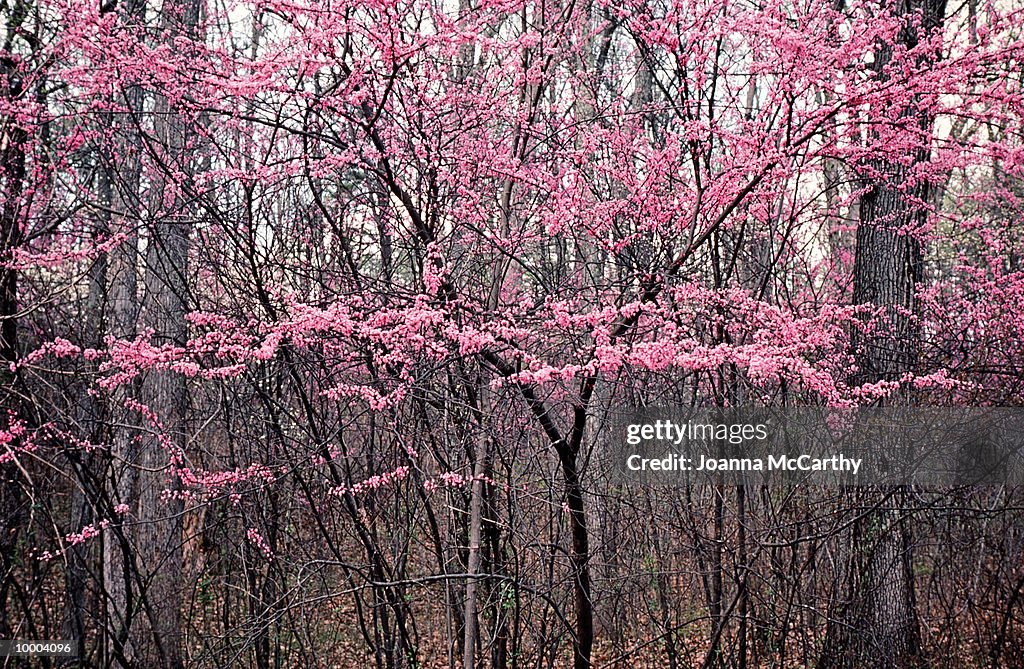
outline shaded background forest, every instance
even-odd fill
[[[806,486],[661,488],[613,485],[601,465],[615,412],[632,406],[1020,406],[1024,363],[1022,8],[1019,2],[629,0],[290,1],[2,0],[0,99],[0,638],[80,640],[80,658],[34,662],[92,667],[735,667],[1024,667],[1024,533],[1020,491],[1009,487],[830,489]]]

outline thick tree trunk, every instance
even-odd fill
[[[181,464],[187,444],[187,391],[184,375],[167,370],[150,370],[143,382],[142,401],[159,419],[162,429],[143,443],[139,458],[139,522],[136,547],[143,566],[140,570],[148,585],[145,598],[147,623],[140,631],[149,637],[145,656],[151,665],[173,669],[181,666],[182,542],[182,500],[172,492],[176,483],[172,469],[175,464]],[[157,151],[164,151],[165,170],[161,170],[163,183],[154,183],[150,205],[154,216],[146,255],[144,324],[153,331],[153,345],[183,347],[187,342],[187,276],[190,228],[188,206],[180,193],[188,191],[187,184],[172,183],[168,170],[188,178],[191,168],[189,156],[191,133],[165,97],[158,96],[154,108]],[[170,11],[183,10],[181,17],[167,15],[165,21],[173,33],[192,35],[198,23],[199,7],[197,0],[188,0],[183,7],[173,7]],[[164,495],[169,487],[172,495]]]
[[[129,505],[128,523],[104,539],[104,585],[108,600],[109,658],[133,666],[175,669],[183,666],[181,647],[182,541],[182,501],[174,494],[175,478],[171,469],[185,451],[187,397],[184,376],[165,370],[149,370],[135,390],[127,389],[114,403],[136,393],[160,425],[145,425],[141,432],[120,428],[112,434],[110,491],[113,502]],[[151,222],[146,248],[144,272],[139,271],[138,244],[134,229],[112,255],[109,271],[111,316],[110,333],[123,338],[134,337],[140,325],[153,331],[152,345],[182,347],[187,341],[186,309],[189,221],[180,213],[188,207],[181,194],[188,185],[171,181],[191,173],[188,127],[162,95],[155,96],[151,153],[156,165],[147,201]],[[139,142],[128,142],[133,134],[129,129],[118,164],[111,167],[122,190],[113,209],[126,215],[114,225],[130,226],[140,208],[140,177]],[[163,23],[168,35],[194,36],[199,16],[199,2],[190,0],[183,5],[165,3]],[[143,93],[135,87],[127,92],[128,112],[137,116],[123,124],[128,129],[139,123],[143,109]],[[126,20],[137,24],[144,16],[145,4],[138,0],[125,7]],[[138,295],[142,287],[141,314]]]
[[[848,595],[830,624],[822,654],[818,664],[818,669],[857,669],[869,666],[881,669],[899,669],[916,666],[919,662],[920,642],[912,568],[912,539],[909,526],[899,509],[905,492],[897,489],[882,509],[871,514],[859,522],[853,532],[854,544],[848,570]]]
[[[916,369],[919,349],[920,334],[913,314],[916,306],[915,292],[922,279],[923,249],[920,239],[904,231],[924,225],[926,213],[919,205],[908,202],[908,197],[926,203],[926,188],[922,183],[908,190],[896,190],[908,180],[907,167],[884,163],[871,166],[885,173],[887,181],[876,185],[860,201],[860,221],[856,233],[854,277],[854,303],[871,304],[884,308],[885,313],[878,329],[868,335],[854,338],[861,348],[857,355],[859,381],[898,380],[905,374]]]
[[[864,335],[855,333],[854,346],[858,367],[854,382],[897,381],[917,369],[921,334],[916,319],[916,292],[923,277],[923,245],[914,232],[926,224],[929,189],[926,181],[912,181],[911,167],[928,159],[928,145],[919,143],[906,161],[875,158],[866,165],[868,191],[860,198],[854,268],[854,302],[878,306],[883,311],[875,329]],[[909,525],[901,510],[907,491],[889,490],[879,510],[859,521],[853,535],[861,540],[854,544],[847,582],[850,590],[828,630],[819,669],[898,668],[913,666],[918,662],[920,640],[914,592],[912,539]],[[903,0],[896,10],[907,18],[897,41],[908,49],[917,46],[920,37],[915,22],[921,16],[921,28],[927,32],[940,28],[945,12],[945,0]],[[905,133],[930,135],[933,120],[909,103],[899,120],[908,126]],[[873,68],[879,81],[887,79],[886,68],[893,56],[893,45],[882,45],[876,50]]]
[[[142,658],[151,666],[174,668],[182,666],[180,651],[181,634],[180,629],[182,578],[182,503],[179,497],[163,495],[165,490],[174,488],[174,476],[170,469],[177,457],[184,453],[187,444],[186,421],[187,398],[184,376],[165,370],[151,370],[143,381],[142,401],[158,418],[163,427],[142,443],[138,459],[138,523],[136,541],[141,577],[148,586],[144,592],[145,624],[138,628]],[[168,218],[155,224],[152,229],[146,256],[146,294],[144,324],[154,331],[154,345],[170,344],[176,347],[184,346],[187,338],[185,315],[185,271],[188,253],[188,224],[170,213]]]

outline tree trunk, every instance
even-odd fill
[[[111,252],[104,278],[107,284],[107,332],[115,338],[129,340],[136,336],[138,313],[138,226],[141,163],[139,155],[140,141],[136,128],[140,122],[146,96],[139,86],[129,86],[125,92],[124,107],[129,118],[119,121],[117,115],[110,115],[111,132],[116,138],[116,158],[104,156],[100,179],[100,194],[111,213],[110,233],[127,235]],[[102,576],[105,618],[104,656],[107,665],[116,666],[131,662],[134,655],[130,637],[132,623],[135,618],[134,550],[130,526],[115,525],[102,538]],[[114,390],[108,412],[110,449],[105,478],[106,496],[109,502],[104,514],[113,516],[113,505],[128,504],[128,519],[132,519],[137,508],[135,460],[138,448],[134,441],[135,430],[130,427],[137,418],[123,407],[125,400],[134,394],[131,387]],[[133,0],[123,5],[120,20],[133,27],[143,25],[145,8],[143,0]]]
[[[12,113],[0,118],[0,260],[6,260],[21,241],[21,204],[26,174],[26,147],[28,132]],[[0,634],[9,638],[14,635],[8,619],[8,593],[13,580],[13,568],[18,558],[18,544],[24,524],[26,503],[18,481],[21,476],[13,462],[0,463],[0,578]],[[14,389],[19,377],[14,367],[18,359],[18,274],[16,269],[0,262],[0,394],[0,430],[8,429],[8,411],[19,415],[22,403]],[[22,76],[14,59],[0,54],[0,99],[14,109],[24,93]]]
[[[88,651],[99,647],[92,639],[86,640],[86,616],[94,617],[98,614],[91,574],[98,573],[102,568],[99,546],[92,544],[77,544],[69,550],[67,573],[67,609],[65,613],[64,638],[78,640],[79,661],[85,662]],[[99,457],[87,450],[69,449],[68,456],[76,483],[71,491],[70,526],[76,528],[93,524],[97,518],[95,508],[102,498],[101,489],[102,474]],[[88,271],[88,295],[85,307],[86,328],[82,338],[83,345],[96,350],[102,347],[106,326],[104,320],[107,302],[107,277],[108,259],[106,254],[101,254],[93,262]],[[77,388],[77,421],[91,443],[106,443],[104,407],[98,396],[87,391],[97,368],[96,363],[88,362],[89,369]],[[99,214],[93,240],[97,244],[108,238],[110,233],[110,212],[112,208],[112,187],[109,170],[98,169],[98,190],[103,209]]]
[[[473,479],[471,483],[470,517],[466,593],[464,618],[463,669],[471,669],[475,666],[476,648],[476,641],[478,634],[478,598],[481,557],[484,476],[488,451],[486,427],[487,414],[486,401],[486,391],[481,383],[478,392],[478,401],[480,405],[480,433],[475,437],[473,455]]]
[[[10,251],[19,245],[21,238],[21,227],[20,223],[21,201],[26,173],[26,161],[25,148],[29,138],[26,128],[13,116],[3,119],[0,125],[0,191],[3,199],[0,203],[0,258],[6,260]],[[17,360],[18,273],[15,268],[0,263],[0,365],[5,376],[10,373],[9,366]],[[16,106],[25,93],[21,74],[13,58],[1,57],[0,65],[3,75],[0,85],[4,88],[0,92],[9,104]]]
[[[589,561],[589,536],[587,527],[582,485],[577,461],[578,448],[566,453],[564,448],[560,454],[569,513],[572,541],[571,564],[574,575],[574,597],[576,612],[576,642],[574,646],[574,669],[591,669],[591,653],[594,639],[593,618]]]
[[[134,666],[176,669],[183,666],[181,647],[182,543],[182,502],[174,493],[176,479],[171,468],[180,462],[187,443],[185,378],[180,374],[161,369],[150,369],[137,389],[142,404],[149,408],[160,425],[148,425],[138,434],[119,428],[112,437],[112,491],[114,500],[129,505],[130,523],[106,542],[104,573],[113,638],[108,654]],[[155,162],[148,203],[151,223],[146,248],[141,315],[138,306],[139,253],[134,233],[119,247],[111,262],[111,332],[118,337],[133,337],[140,317],[142,326],[153,331],[152,345],[182,347],[187,342],[186,304],[190,222],[181,214],[189,207],[182,194],[190,190],[186,181],[191,173],[190,137],[185,120],[178,115],[163,95],[155,95],[150,153]],[[201,7],[196,0],[188,0],[183,6],[165,3],[163,22],[167,35],[194,37]],[[136,159],[111,168],[122,173],[123,192],[118,210],[127,212],[139,196],[141,162]],[[140,89],[127,91],[129,111],[138,116],[144,111]],[[145,10],[143,2],[134,2],[126,10],[128,20],[140,24]],[[124,156],[132,155],[136,147],[125,146]],[[130,127],[137,119],[125,122]]]
[[[865,165],[867,191],[860,199],[854,263],[854,303],[874,305],[882,309],[877,328],[864,335],[855,332],[853,342],[859,370],[853,382],[900,381],[904,375],[917,371],[921,332],[914,316],[917,308],[916,292],[923,277],[923,245],[912,231],[921,229],[927,220],[928,184],[924,181],[911,182],[912,167],[928,159],[928,144],[916,144],[907,162],[875,157]],[[912,666],[918,662],[920,639],[914,593],[912,539],[908,523],[901,511],[906,493],[905,489],[888,490],[879,510],[863,518],[853,530],[862,537],[849,566],[849,592],[828,630],[818,669],[854,669],[860,667],[896,668]],[[905,0],[896,11],[907,19],[897,38],[902,47],[914,48],[920,38],[913,22],[920,13],[924,32],[939,29],[945,14],[945,0]],[[899,122],[907,125],[905,132],[930,136],[933,119],[910,104],[901,113]],[[879,82],[887,78],[886,68],[893,56],[893,45],[883,44],[876,50],[873,68]],[[897,402],[909,400],[903,392]]]

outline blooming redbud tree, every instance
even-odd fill
[[[863,666],[886,624],[842,605],[866,600],[845,545],[867,527],[861,499],[807,488],[781,498],[766,489],[623,490],[609,483],[599,465],[615,410],[635,406],[853,406],[905,402],[973,407],[1021,404],[1024,276],[1021,3],[666,0],[653,2],[389,1],[19,0],[2,5],[0,104],[0,390],[1,637],[78,639],[80,666],[577,666]],[[908,591],[891,660],[947,666],[1011,662],[1020,627],[1020,501],[1012,489],[900,494],[902,512],[921,521],[900,546]]]

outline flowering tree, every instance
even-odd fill
[[[803,645],[803,663],[859,667],[885,643],[897,663],[953,645],[1002,660],[1020,591],[1019,573],[994,570],[985,597],[1007,623],[977,640],[922,638],[918,616],[934,617],[936,601],[915,598],[914,565],[924,559],[953,583],[961,563],[918,550],[902,529],[865,560],[874,571],[850,587],[847,606],[829,598],[848,567],[796,569],[845,537],[846,500],[811,490],[785,503],[746,491],[644,492],[647,506],[609,485],[596,465],[615,406],[782,404],[837,406],[906,401],[966,405],[1019,403],[1021,258],[1020,17],[1017,3],[947,7],[944,2],[730,3],[719,0],[614,3],[376,2],[89,3],[48,0],[4,5],[0,175],[3,191],[0,302],[5,424],[0,437],[5,525],[0,634],[82,638],[83,660],[101,666],[328,665],[337,646],[380,667],[573,662],[577,669],[662,649],[670,665],[735,666],[784,658],[799,634],[822,635],[822,647]],[[663,503],[679,504],[680,533],[621,538]],[[871,609],[872,584],[899,562],[899,602]],[[1012,504],[967,494],[955,504],[902,498],[898,508]],[[801,523],[786,572],[771,537]],[[615,596],[615,585],[639,578],[635,595]]]

